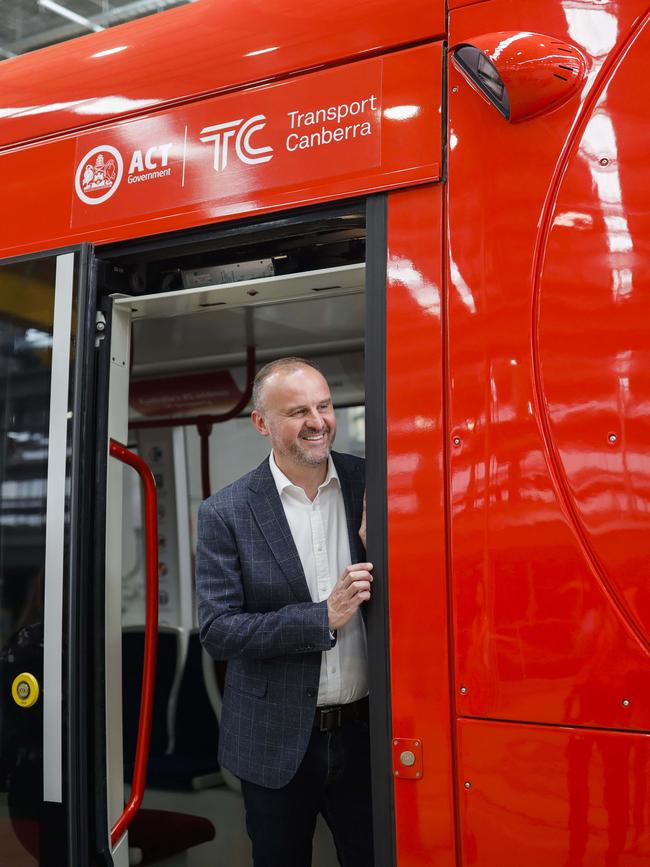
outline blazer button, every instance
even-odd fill
[[[306,691],[307,696],[311,698],[316,696],[316,690],[313,688],[308,688]]]
[[[304,648],[308,651],[310,651],[314,649],[314,645],[312,644],[307,644]]]

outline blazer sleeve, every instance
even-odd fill
[[[259,659],[329,650],[333,644],[330,634],[326,601],[290,604],[271,612],[257,613],[245,611],[245,598],[237,543],[232,530],[216,508],[206,501],[200,506],[198,520],[196,570],[196,581],[200,638],[204,647],[213,658],[221,660],[236,659]]]

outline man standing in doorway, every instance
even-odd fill
[[[251,421],[260,434],[270,439],[272,453],[260,466],[202,503],[199,513],[196,577],[201,641],[213,658],[228,661],[219,738],[219,762],[241,779],[255,867],[310,867],[315,820],[320,811],[332,831],[341,867],[373,867],[368,717],[367,650],[362,606],[371,596],[372,564],[365,562],[364,463],[359,457],[331,452],[337,427],[328,384],[317,368],[302,358],[284,358],[266,365],[256,374]]]

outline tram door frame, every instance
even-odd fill
[[[91,764],[88,736],[94,725],[94,704],[88,653],[93,556],[91,524],[95,497],[93,482],[96,460],[95,395],[95,313],[97,289],[93,244],[82,243],[0,260],[0,267],[49,258],[56,259],[50,399],[48,410],[49,432],[48,437],[43,615],[43,672],[39,698],[42,714],[42,782],[38,845],[40,867],[89,863],[89,829],[92,821],[88,813],[89,791],[97,782],[89,772]],[[34,792],[34,805],[39,805],[38,793]],[[3,702],[11,701],[10,695],[3,695]]]
[[[95,254],[104,267],[126,256],[166,249],[171,257],[175,250],[215,239],[232,238],[234,243],[238,234],[275,230],[280,237],[291,228],[314,221],[355,213],[364,213],[366,234],[366,266],[365,377],[368,553],[381,580],[374,583],[373,601],[368,610],[368,631],[371,757],[372,767],[375,856],[376,867],[396,867],[396,853],[394,798],[392,773],[388,587],[387,570],[386,378],[387,194],[380,193],[371,196],[242,220],[201,227],[168,236],[136,239],[97,249]],[[107,331],[99,342],[97,407],[98,413],[96,468],[96,491],[98,499],[94,531],[94,598],[95,654],[99,651],[99,642],[112,639],[103,633],[107,613],[100,602],[105,584],[106,506],[108,431],[108,410],[111,368],[111,300],[106,296],[100,303]],[[95,774],[108,773],[103,791],[95,790],[96,850],[110,859],[109,803],[112,785],[122,786],[122,780],[111,780],[108,763],[106,717],[98,713],[95,741]],[[116,866],[126,862],[126,834],[112,851]],[[110,713],[105,695],[99,696],[99,687],[96,683],[95,696],[96,707]],[[102,681],[107,676],[103,657],[96,669]]]

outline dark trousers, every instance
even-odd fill
[[[293,779],[281,789],[271,789],[242,780],[242,789],[246,810],[247,831],[252,842],[254,867],[310,867],[312,860],[312,840],[318,813],[322,814],[333,835],[339,862],[343,867],[373,867],[373,850],[368,723],[351,720],[332,732],[313,731],[306,754]]]

